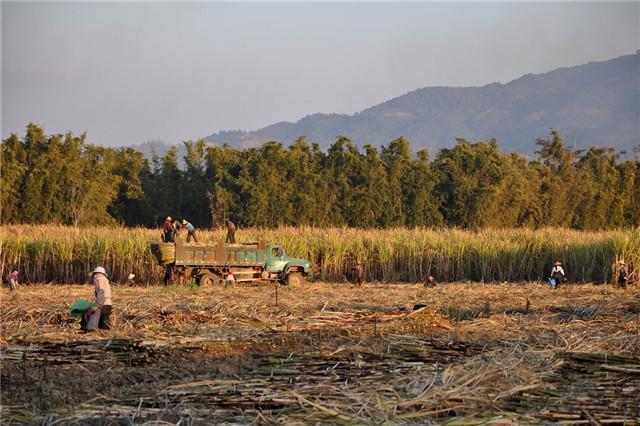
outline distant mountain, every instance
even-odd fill
[[[558,69],[544,74],[529,74],[505,84],[495,83],[480,87],[431,87],[419,89],[351,115],[333,114],[315,114],[307,116],[294,123],[283,121],[255,131],[247,132],[241,131],[221,132],[205,137],[207,141],[219,144],[227,143],[235,147],[253,147],[269,140],[275,140],[288,144],[304,134],[310,142],[318,142],[324,149],[335,141],[337,136],[343,134],[359,145],[369,144],[378,145],[385,144],[401,135],[410,140],[414,149],[451,147],[457,137],[474,141],[496,138],[502,150],[529,153],[535,149],[533,142],[536,138],[547,137],[551,128],[558,129],[568,145],[583,148],[606,145],[629,152],[640,143],[640,51],[633,54],[605,61]]]
[[[182,143],[174,145],[165,142],[160,140],[151,140],[132,147],[143,153],[147,159],[152,160],[154,155],[161,157],[171,148],[176,145],[177,151],[177,160],[179,167],[184,167],[185,163],[184,158],[186,154],[186,149]]]

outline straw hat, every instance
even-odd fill
[[[554,266],[561,266],[562,264],[558,259],[554,264]]]
[[[166,221],[170,221],[173,219],[169,216],[167,216],[166,219]]]
[[[107,276],[107,274],[105,268],[101,266],[97,266],[92,272],[91,274],[94,275],[92,274],[100,273],[106,276]]]
[[[186,225],[187,224],[187,220],[185,219],[183,219],[182,222],[183,225]]]

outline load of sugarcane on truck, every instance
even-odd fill
[[[165,268],[164,283],[168,285],[176,276],[181,282],[185,279],[195,279],[198,285],[204,286],[224,283],[229,284],[239,282],[278,282],[285,285],[296,285],[303,284],[311,272],[310,261],[287,256],[282,246],[272,244],[266,241],[238,243],[227,243],[220,241],[209,243],[188,243],[176,238],[175,242],[156,243],[151,245],[151,250],[158,261]]]

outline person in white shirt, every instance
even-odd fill
[[[560,284],[566,280],[565,272],[562,266],[562,264],[559,260],[555,262],[551,271],[550,282],[553,288],[556,288],[560,286]]]

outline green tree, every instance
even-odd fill
[[[1,206],[2,223],[14,223],[22,221],[21,207],[22,209],[22,199],[24,184],[27,168],[27,161],[23,143],[21,139],[14,133],[6,139],[2,141],[2,146],[0,162],[0,176]]]
[[[406,213],[405,224],[410,227],[421,226],[437,226],[443,224],[443,217],[440,210],[441,202],[436,195],[435,190],[437,183],[435,174],[432,170],[429,158],[429,154],[427,150],[420,150],[417,154],[417,158],[410,163],[410,168],[406,176],[405,193],[406,203],[404,209]]]
[[[482,142],[471,144],[463,139],[459,139],[457,145],[452,149],[443,149],[438,155],[434,163],[434,168],[438,175],[438,184],[436,189],[443,202],[441,207],[444,218],[448,225],[474,228],[490,226],[495,219],[494,213],[504,175],[505,159],[500,155],[495,139],[488,143]]]
[[[355,218],[352,213],[354,199],[351,191],[357,177],[357,172],[360,168],[361,155],[349,138],[341,135],[337,138],[336,142],[329,147],[326,160],[325,178],[328,183],[328,190],[326,202],[331,206],[331,216],[334,218],[333,225],[347,225],[354,222]]]
[[[578,154],[566,148],[560,135],[556,130],[552,130],[550,139],[537,139],[536,144],[541,147],[537,152],[539,159],[545,167],[540,169],[540,197],[543,215],[542,223],[548,226],[575,226],[575,207],[583,196],[579,192],[580,188],[577,170],[574,163]]]
[[[386,168],[387,182],[387,192],[388,204],[383,221],[383,226],[403,226],[407,221],[405,208],[409,203],[409,195],[406,190],[412,184],[409,173],[411,157],[410,144],[403,136],[392,141],[385,147],[383,146],[381,156]]]
[[[144,201],[144,192],[143,183],[144,177],[150,173],[149,164],[143,153],[131,148],[121,148],[116,151],[115,160],[115,165],[113,172],[119,182],[117,194],[113,202],[109,207],[109,213],[120,223],[128,225],[144,225],[148,223],[150,214]]]
[[[68,197],[66,201],[70,221],[75,226],[93,224],[109,224],[115,222],[114,218],[108,213],[108,209],[116,197],[120,183],[120,178],[113,173],[116,164],[114,150],[88,144],[84,149],[79,164],[79,174],[81,178],[68,182]]]
[[[325,201],[325,195],[328,191],[327,183],[322,177],[322,167],[323,155],[318,146],[310,146],[304,136],[296,140],[289,148],[289,152],[287,156],[288,165],[286,178],[292,185],[287,202],[290,206],[291,216],[286,222],[291,225],[325,225],[331,222],[329,207]]]
[[[211,226],[211,218],[209,210],[209,200],[207,196],[207,189],[210,183],[207,181],[205,170],[206,166],[205,155],[206,145],[205,140],[201,139],[196,142],[190,141],[185,141],[186,154],[184,158],[185,164],[185,169],[183,174],[182,189],[182,198],[181,211],[194,225],[202,227],[207,227]]]

